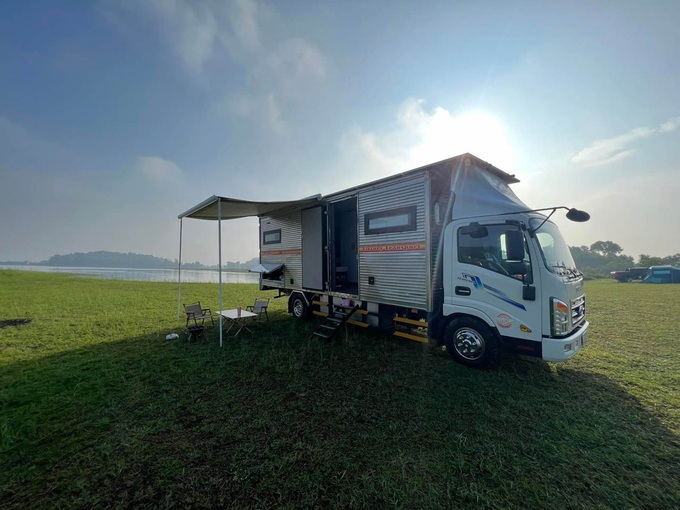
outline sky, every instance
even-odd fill
[[[570,246],[588,246],[601,239],[617,242],[629,256],[680,254],[680,2],[631,0],[551,2],[539,1],[345,1],[341,2],[238,0],[230,1],[134,0],[71,2],[1,1],[0,7],[0,260],[44,261],[54,254],[103,250],[139,253],[174,259],[178,256],[180,214],[213,195],[252,200],[286,200],[333,192],[468,152],[521,179],[513,188],[522,201],[535,208],[563,205],[589,211],[589,223],[571,223],[559,212],[554,217]],[[186,219],[183,226],[183,260],[217,263],[217,223]],[[258,255],[257,219],[223,222],[223,261],[244,261]]]

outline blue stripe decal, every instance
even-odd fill
[[[521,309],[522,310],[527,311],[524,305],[513,300],[508,297],[507,294],[500,290],[485,284],[481,280],[478,276],[472,275],[466,273],[462,273],[462,278],[460,277],[457,279],[464,281],[472,283],[476,289],[484,288],[493,296]]]
[[[511,299],[503,292],[488,285],[483,284],[484,288],[488,291],[494,296],[525,311],[527,310],[524,305],[515,301]]]

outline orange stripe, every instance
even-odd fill
[[[261,251],[261,255],[266,256],[292,255],[299,255],[303,252],[302,251],[301,249],[290,249],[286,250],[279,250]]]
[[[364,253],[371,252],[393,252],[416,251],[425,251],[425,242],[417,242],[415,243],[402,243],[392,244],[366,245],[360,246],[359,251]]]

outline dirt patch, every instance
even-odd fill
[[[0,320],[0,329],[7,327],[14,326],[18,326],[26,324],[32,323],[32,319],[27,318],[24,318],[20,319],[10,319]]]

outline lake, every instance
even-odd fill
[[[64,267],[20,265],[0,265],[0,269],[8,269],[55,273],[67,273],[106,279],[160,282],[178,282],[178,269],[141,269],[119,268],[98,268]],[[219,275],[217,270],[182,270],[182,283],[218,283]],[[240,271],[234,271],[222,270],[222,283],[259,283],[259,274]]]

